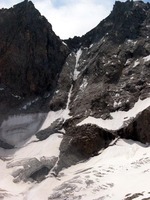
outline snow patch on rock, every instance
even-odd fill
[[[138,102],[136,102],[133,108],[126,112],[127,111],[117,111],[109,114],[112,116],[112,119],[108,119],[104,120],[101,118],[95,118],[90,116],[88,117],[78,124],[78,126],[80,126],[86,124],[94,124],[98,125],[98,126],[108,130],[117,130],[123,126],[125,122],[126,121],[132,118],[135,118],[137,114],[141,112],[145,109],[150,106],[150,98],[145,98],[147,99],[141,100],[139,98]]]
[[[140,64],[139,60],[138,59],[134,62],[133,67],[134,68]]]
[[[83,91],[84,91],[85,87],[86,88],[88,84],[88,82],[86,78],[84,78],[82,83],[80,87],[80,90]]]
[[[150,61],[150,55],[147,56],[143,58],[144,62],[146,62]]]

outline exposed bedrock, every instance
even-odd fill
[[[57,174],[63,167],[68,167],[78,162],[91,157],[97,155],[100,150],[107,147],[109,144],[115,137],[112,133],[106,130],[102,129],[95,125],[88,124],[88,125],[79,126],[75,127],[70,127],[67,131],[66,136],[65,134],[62,142],[60,146],[60,154],[58,164],[54,170]]]
[[[35,135],[36,135],[37,138],[41,141],[46,139],[51,135],[55,133],[58,133],[62,131],[60,131],[62,128],[63,124],[63,120],[59,119],[56,120],[47,128],[43,130],[38,131]]]
[[[127,127],[123,127],[123,128],[117,131],[117,133],[120,137],[128,139],[130,139],[144,143],[150,143],[150,107],[149,107],[142,112],[138,114],[136,118],[132,120],[132,121]]]
[[[30,181],[34,181],[41,182],[49,172],[54,166],[57,160],[57,158],[55,157],[51,157],[49,158],[45,157],[41,157],[40,160],[36,158],[30,158],[25,160],[21,160],[16,162],[9,163],[7,164],[7,168],[14,168],[12,175],[14,178],[14,182],[16,183],[22,181],[26,181],[24,182]],[[14,169],[17,167],[19,169]]]
[[[0,31],[0,38],[3,40],[0,44],[0,82],[8,87],[15,93],[18,95],[24,96],[34,94],[40,94],[46,91],[52,91],[56,85],[58,77],[69,51],[67,47],[63,44],[59,37],[56,36],[52,29],[51,25],[35,8],[32,2],[25,2],[25,1],[21,3],[14,6],[13,8],[0,10],[0,29],[4,31]]]

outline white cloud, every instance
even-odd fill
[[[105,1],[101,0],[41,0],[32,0],[32,1],[35,5],[35,6],[41,13],[41,14],[45,16],[52,25],[54,30],[57,35],[64,39],[75,36],[80,36],[91,30],[93,28],[103,19],[107,16],[108,16],[112,8],[115,1],[116,0],[109,0]],[[0,8],[5,7],[10,7],[22,1],[18,0],[1,0],[0,3]]]
[[[112,9],[112,5],[111,1],[104,4],[102,1],[92,0],[75,0],[77,1],[71,0],[67,0],[64,5],[58,6],[56,0],[52,0],[51,2],[48,0],[43,0],[45,1],[40,1],[35,3],[36,8],[38,8],[41,12],[41,13],[47,17],[48,21],[52,24],[53,28],[53,29],[56,33],[58,35],[62,38],[65,39],[69,37],[73,37],[75,35],[80,36],[91,30],[93,28],[103,19],[109,14],[111,9]]]

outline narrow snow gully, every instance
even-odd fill
[[[79,61],[82,54],[82,50],[80,49],[76,52],[75,56],[76,60],[75,59],[75,64],[73,73],[72,78],[72,83],[69,90],[68,97],[65,110],[67,110],[68,114],[68,117],[70,112],[69,109],[69,105],[71,100],[71,96],[72,94],[74,81],[76,81],[80,72],[81,71],[77,71],[79,70],[77,69],[79,65]]]
[[[71,96],[73,87],[73,84],[71,84],[70,90],[69,90],[67,102],[66,106],[66,110],[70,111],[69,110],[69,105],[71,100]],[[68,114],[69,114],[69,113],[68,112]]]
[[[76,55],[76,61],[73,75],[73,80],[75,81],[77,79],[80,72],[79,70],[78,72],[79,61],[82,54],[82,50],[80,49],[79,49],[76,54],[75,57]]]
[[[77,78],[80,72],[77,69],[79,65],[79,61],[82,54],[82,50],[80,48],[75,55],[76,61],[75,59],[75,63],[74,70],[72,76],[72,83],[69,90],[68,95],[67,104],[66,102],[66,107],[67,108],[56,111],[50,111],[47,116],[47,117],[42,126],[40,130],[43,130],[49,127],[52,123],[58,119],[64,120],[64,121],[70,118],[71,116],[68,114],[70,113],[69,106],[71,99],[72,92],[73,88],[73,83]]]

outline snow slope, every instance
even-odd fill
[[[27,181],[28,182],[22,182],[15,183],[12,175],[16,173],[19,169],[24,170],[24,163],[34,158],[38,159],[38,160],[55,157],[59,158],[59,147],[63,137],[62,134],[55,133],[45,140],[39,142],[35,136],[34,136],[19,148],[19,147],[13,150],[6,150],[0,149],[0,174],[1,178],[0,183],[0,198],[7,200],[33,200],[31,199],[40,200],[54,199],[61,200],[91,200],[110,199],[119,200],[128,199],[133,196],[134,199],[141,200],[145,198],[150,198],[149,182],[150,176],[150,146],[145,146],[139,143],[136,143],[130,140],[123,140],[113,141],[107,149],[99,153],[99,155],[79,164],[70,167],[70,168],[62,170],[58,175],[58,177],[53,176],[50,172],[47,176],[47,178],[40,183]],[[150,105],[150,98],[147,99],[138,101],[132,109],[127,112],[121,112],[111,113],[113,120],[102,120],[107,128],[113,129],[123,125],[124,120],[134,117],[140,112]],[[69,116],[68,103],[64,111],[50,112],[43,125],[43,128],[45,128],[56,119],[63,117],[64,119]],[[116,126],[115,119],[118,123],[118,119],[122,119],[120,124]],[[68,102],[69,102],[71,90],[68,96]],[[94,119],[92,119],[94,123],[98,122]],[[102,126],[102,121],[100,125]],[[29,163],[29,168],[31,167]],[[111,123],[107,122],[111,121]]]
[[[54,156],[58,158],[59,156],[59,147],[63,138],[62,134],[55,133],[47,138],[46,140],[40,141],[34,136],[33,136],[25,143],[12,150],[8,150],[0,149],[0,199],[9,200],[47,200],[48,198],[52,200],[126,200],[133,199],[137,200],[150,199],[150,190],[149,186],[150,172],[150,146],[145,146],[140,143],[134,142],[130,140],[124,140],[120,139],[112,142],[109,147],[98,153],[100,154],[86,161],[82,162],[63,170],[55,177],[52,172],[53,168],[42,182],[37,182],[29,180],[25,182],[21,181],[15,182],[14,174],[18,173],[18,170],[25,171],[32,167],[36,168],[36,163],[33,167],[30,164],[31,159],[36,159],[40,162],[44,159],[50,159]],[[94,123],[104,128],[114,130],[122,126],[125,121],[135,116],[150,105],[150,98],[138,101],[132,109],[127,112],[120,112],[111,113],[113,120],[106,120],[91,118],[89,123]],[[65,119],[69,117],[69,112],[68,103],[67,103],[66,109],[59,111],[49,113],[41,129],[45,129],[55,120],[59,118]],[[79,124],[80,125],[89,122],[90,117]],[[68,97],[68,102],[70,101],[71,88]]]
[[[47,200],[48,198],[54,200],[100,200],[104,199],[123,200],[123,199],[127,200],[131,197],[135,197],[134,200],[142,200],[146,198],[150,199],[149,178],[150,180],[150,146],[145,146],[139,143],[128,140],[123,140],[113,141],[107,149],[99,153],[99,155],[88,160],[61,171],[56,178],[51,172],[47,176],[47,178],[40,183],[27,181],[27,182],[20,181],[22,182],[15,183],[12,175],[19,169],[25,170],[23,163],[35,158],[39,160],[46,158],[59,157],[59,147],[63,137],[62,134],[56,134],[51,135],[48,139],[42,141],[38,141],[35,136],[34,136],[24,144],[22,146],[12,150],[8,150],[0,149],[0,198],[7,200]],[[135,117],[138,112],[149,106],[149,98],[143,101],[139,100],[135,105],[134,108],[127,112],[121,112],[119,117],[123,119],[126,117]],[[118,116],[120,112],[111,114],[113,117]],[[55,113],[57,118],[61,114]],[[112,128],[110,124],[106,123],[110,127]],[[48,118],[54,120],[54,118]],[[45,125],[47,120],[46,118]]]
[[[149,186],[150,172],[150,146],[145,146],[139,143],[136,143],[130,140],[121,140],[115,141],[106,149],[97,156],[92,158],[87,161],[80,163],[62,171],[57,178],[50,174],[49,174],[45,180],[40,183],[29,182],[13,183],[13,178],[11,175],[13,169],[5,167],[7,163],[13,162],[19,159],[25,159],[29,156],[25,150],[30,149],[31,153],[30,156],[36,156],[36,150],[39,157],[38,146],[32,153],[33,145],[32,143],[28,143],[20,153],[14,153],[7,151],[8,158],[5,154],[5,161],[1,159],[0,172],[1,177],[0,184],[0,193],[4,200],[14,200],[12,199],[21,200],[46,200],[49,196],[50,199],[65,200],[98,200],[103,199],[123,200],[136,194],[137,198],[134,200],[141,200],[145,198],[150,198],[150,190]],[[54,135],[41,143],[47,143],[54,140]],[[41,156],[47,156],[47,151],[41,151]],[[58,152],[52,151],[52,155],[58,155]],[[59,142],[55,142],[57,150],[58,146]],[[2,158],[2,148],[0,152]],[[55,138],[59,137],[56,133]]]

